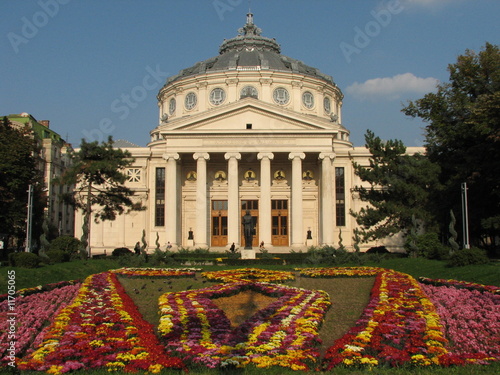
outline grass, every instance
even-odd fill
[[[495,262],[485,265],[474,265],[454,268],[446,267],[445,262],[420,258],[390,258],[375,262],[365,262],[363,266],[374,266],[392,269],[409,274],[416,278],[421,277],[452,279],[473,282],[488,285],[500,286],[500,262]],[[7,285],[7,271],[16,270],[16,288],[19,289],[44,285],[60,281],[83,279],[92,274],[123,267],[127,265],[124,261],[109,257],[105,259],[77,260],[70,262],[51,265],[45,265],[36,269],[29,269],[5,266],[0,266],[0,285]],[[280,270],[292,270],[296,267],[307,267],[316,265],[304,265],[300,266],[288,265],[274,265],[272,266],[258,266],[258,268]],[[207,271],[242,268],[240,266],[232,266],[219,265],[215,266],[200,266]],[[355,263],[341,266],[357,266]],[[4,291],[0,290],[0,294],[5,293],[6,289]]]

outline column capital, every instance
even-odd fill
[[[324,152],[320,153],[318,158],[321,160],[327,159],[328,158],[333,161],[336,157],[336,153],[335,152],[331,152],[327,153]]]
[[[305,153],[301,152],[292,152],[288,155],[288,159],[291,160],[292,160],[298,157],[299,158],[302,160],[306,157]]]
[[[180,155],[177,153],[166,153],[161,156],[168,162],[170,158],[171,159],[176,160],[174,161],[180,160]]]
[[[232,158],[235,158],[237,160],[241,160],[241,153],[235,152],[228,152],[227,154],[226,152],[224,156],[226,160],[228,160]]]
[[[269,160],[273,160],[274,158],[274,154],[270,152],[262,152],[257,154],[257,159],[260,160],[265,159],[263,158],[268,158]]]
[[[208,153],[200,152],[198,153],[194,153],[193,155],[193,159],[196,160],[200,159],[201,158],[206,160],[210,160],[210,155]]]

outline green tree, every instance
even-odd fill
[[[90,257],[90,231],[91,217],[93,216],[95,222],[115,219],[117,214],[122,214],[126,209],[131,210],[140,209],[140,204],[134,204],[131,198],[133,192],[124,185],[127,177],[123,172],[124,168],[131,165],[134,161],[128,151],[113,148],[113,140],[110,136],[107,141],[100,144],[96,141],[89,143],[83,139],[79,150],[71,154],[72,164],[59,179],[59,183],[76,186],[73,191],[65,195],[66,201],[82,211],[84,217],[82,243]]]
[[[11,245],[20,246],[25,238],[28,194],[27,193],[29,184],[34,186],[34,213],[41,220],[35,221],[41,226],[45,201],[42,196],[41,174],[36,167],[36,156],[38,152],[37,145],[29,127],[17,128],[12,125],[6,116],[0,122],[0,202],[1,206],[0,213],[0,233],[7,234],[10,238]],[[33,234],[41,231],[33,229]]]
[[[487,43],[479,53],[469,50],[457,58],[457,63],[447,66],[450,74],[449,82],[438,85],[437,92],[426,94],[423,98],[410,102],[402,111],[407,115],[421,118],[426,122],[425,135],[427,154],[432,161],[438,163],[441,168],[440,179],[445,187],[433,206],[443,226],[442,231],[446,232],[447,215],[450,211],[461,212],[460,201],[461,197],[460,193],[461,183],[467,182],[468,188],[470,239],[472,244],[494,243],[494,238],[500,235],[500,225],[489,225],[493,223],[500,223],[500,137],[500,51],[498,46]]]
[[[404,236],[414,227],[412,216],[419,222],[422,230],[433,224],[433,217],[429,214],[428,205],[433,189],[438,187],[437,181],[439,170],[438,166],[430,162],[427,157],[421,154],[407,155],[405,145],[399,140],[383,141],[369,130],[365,136],[366,146],[371,153],[369,168],[353,162],[355,174],[363,181],[367,183],[363,186],[355,186],[354,191],[358,193],[361,200],[370,204],[357,212],[350,212],[361,227],[360,234],[363,242],[384,238],[402,232]]]

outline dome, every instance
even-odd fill
[[[309,66],[298,60],[280,54],[280,47],[274,38],[272,39],[261,36],[261,29],[253,24],[253,13],[247,13],[247,23],[237,31],[239,35],[232,39],[224,40],[219,49],[219,55],[197,63],[193,66],[182,70],[176,75],[171,77],[167,80],[167,84],[183,78],[200,74],[231,70],[238,71],[257,71],[262,70],[281,71],[301,74],[314,77],[322,80],[330,84],[334,84],[332,77],[322,73],[316,68]]]

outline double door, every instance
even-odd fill
[[[289,246],[288,215],[288,200],[271,200],[271,214],[272,218],[271,225],[272,225],[271,232],[272,238],[271,238],[273,246]]]
[[[228,242],[227,240],[228,236],[228,215],[227,217],[228,201],[226,200],[213,200],[211,203],[211,246],[218,247],[226,246]]]
[[[272,200],[271,203],[271,233],[272,237],[271,240],[273,246],[289,246],[289,239],[288,200]],[[211,246],[216,247],[222,247],[228,245],[228,200],[213,200],[211,203]],[[258,200],[242,200],[241,205],[240,219],[241,227],[240,233],[241,233],[240,243],[243,247],[245,243],[242,219],[248,209],[252,217],[254,230],[253,235],[252,246],[255,247],[259,246],[259,204]]]

